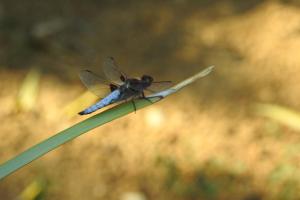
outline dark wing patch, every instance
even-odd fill
[[[156,93],[167,89],[171,87],[174,84],[170,81],[154,81],[146,90],[152,93]]]
[[[127,78],[126,74],[121,71],[118,66],[116,62],[113,57],[109,57],[107,58],[106,58],[103,64],[103,71],[108,80],[109,80],[113,83],[117,84],[118,85],[122,85],[123,83]]]
[[[117,88],[119,87],[117,86],[112,84],[108,81],[106,79],[102,78],[99,76],[88,70],[82,70],[81,72],[80,70],[79,76],[82,82],[88,89],[90,91],[96,95],[101,98],[105,97],[108,93],[110,93],[112,87]]]

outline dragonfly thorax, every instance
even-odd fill
[[[140,78],[142,79],[131,78],[133,79],[127,79],[124,84],[123,87],[129,89],[131,89],[135,91],[142,92],[143,90],[151,85],[153,81],[153,79],[152,77],[147,75],[144,75]]]
[[[147,75],[143,75],[141,79],[141,80],[144,84],[145,86],[149,87],[152,83],[153,82],[153,78],[151,76]]]

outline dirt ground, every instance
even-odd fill
[[[216,65],[213,73],[178,93],[156,104],[95,129],[60,147],[0,181],[0,199],[118,199],[122,200],[209,199],[234,199],[251,200],[270,199],[295,200],[300,198],[300,131],[299,127],[300,91],[298,82],[300,78],[300,4],[296,1],[195,1],[191,0],[161,1],[48,1],[13,1],[1,0],[0,5],[0,162],[2,163],[35,144],[86,118],[71,114],[69,105],[85,91],[77,75],[78,71],[84,67],[98,72],[105,56],[114,56],[125,71],[136,76],[146,73],[163,80],[180,81],[210,65]],[[286,117],[275,111],[268,115],[262,113],[266,105],[277,105],[292,112],[294,117]],[[26,93],[30,94],[29,103],[24,105]],[[38,83],[27,82],[25,77],[30,77]],[[81,110],[71,110],[74,114]]]

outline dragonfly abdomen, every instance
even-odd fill
[[[95,104],[80,112],[78,114],[82,115],[89,114],[96,111],[97,110],[102,108],[106,106],[119,100],[120,94],[120,90],[118,89],[116,89],[107,96]]]

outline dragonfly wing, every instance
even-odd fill
[[[107,58],[106,58],[103,64],[103,71],[108,80],[109,80],[113,83],[117,84],[118,85],[122,85],[123,83],[127,78],[126,74],[121,71],[118,66],[116,62],[113,57],[109,57]]]
[[[146,90],[152,93],[156,93],[164,90],[169,88],[174,84],[170,81],[156,81],[156,82],[154,81]]]
[[[99,76],[88,70],[82,70],[79,74],[79,76],[82,82],[89,90],[90,91],[99,97],[102,98],[111,92],[112,88],[115,88],[119,86],[117,86],[112,84],[108,81],[106,79],[102,78]]]

